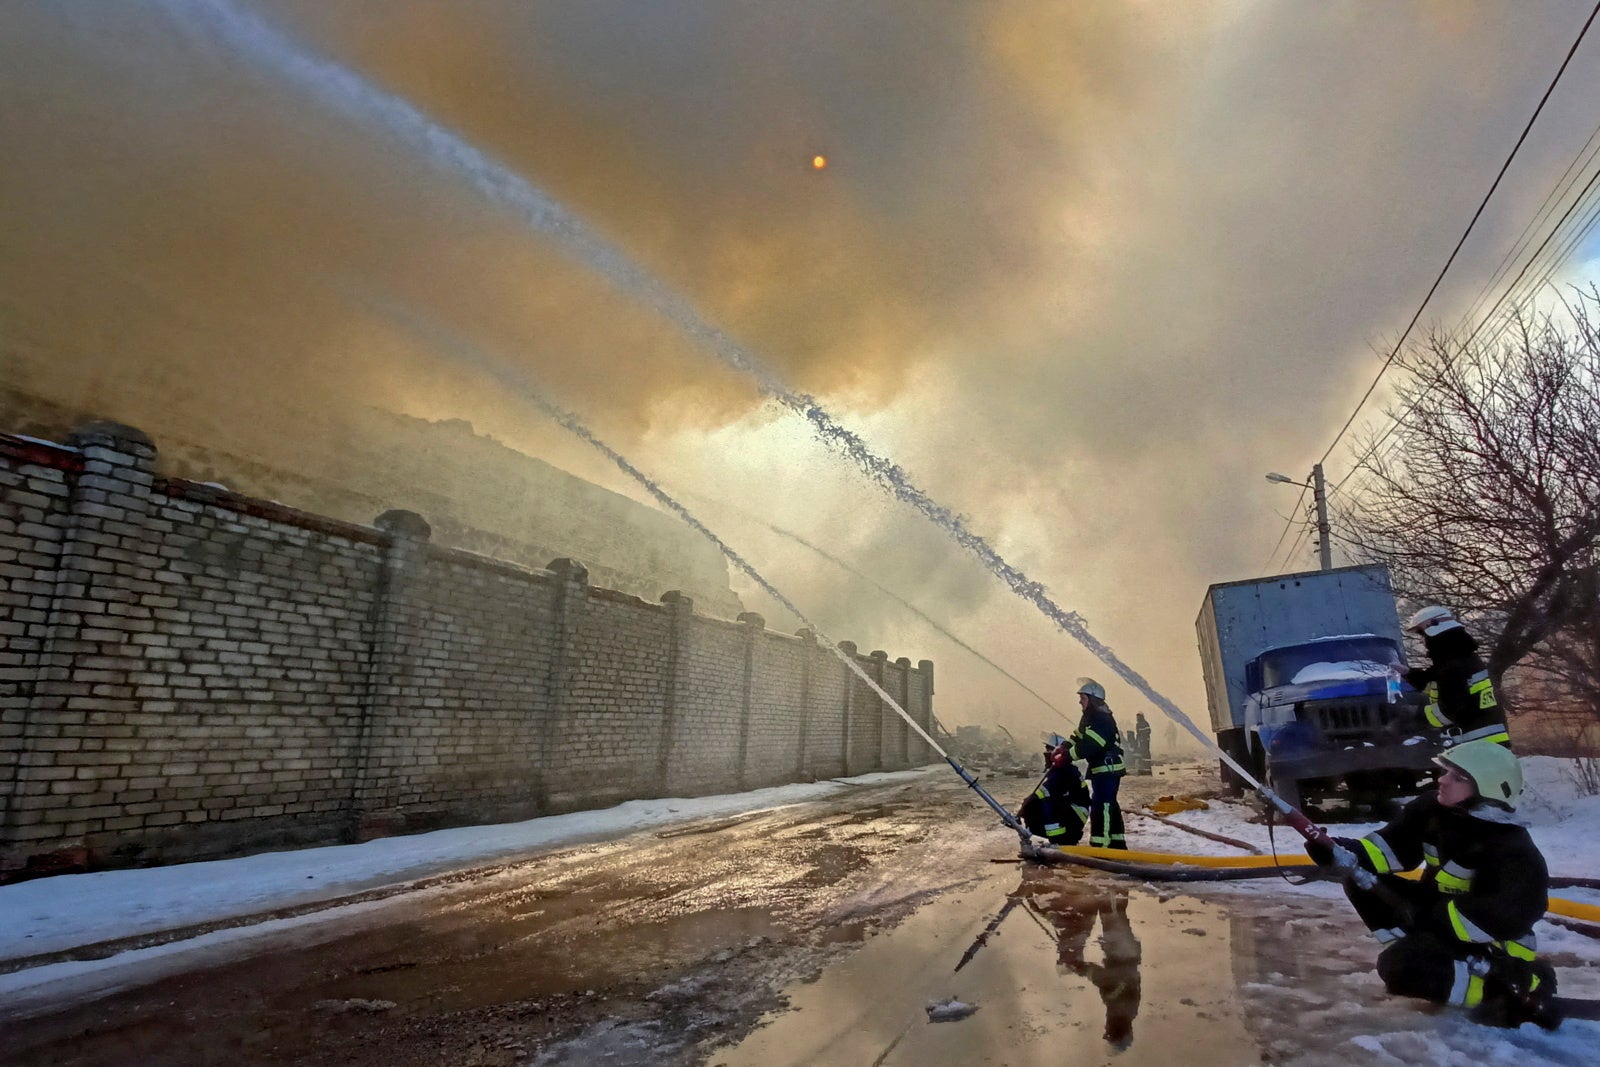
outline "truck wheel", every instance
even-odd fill
[[[1249,755],[1244,750],[1242,731],[1235,729],[1220,732],[1216,735],[1218,746],[1229,756],[1241,764],[1248,767],[1250,763]],[[1246,782],[1225,762],[1219,760],[1219,770],[1223,790],[1226,795],[1233,797],[1243,796],[1247,790]]]

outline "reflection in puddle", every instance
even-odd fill
[[[1050,922],[1058,945],[1057,966],[1061,972],[1088,978],[1100,994],[1105,1010],[1104,1039],[1118,1049],[1126,1048],[1132,1041],[1133,1022],[1139,1012],[1141,946],[1128,917],[1130,890],[1081,881],[1060,884],[1059,880],[1025,876],[1017,894],[1031,912],[1036,912]],[[1098,921],[1100,925],[1100,963],[1085,958],[1089,937]]]
[[[711,1063],[725,1067],[762,1064],[1047,1064],[1072,1063],[1167,1064],[1180,1057],[1187,1067],[1254,1061],[1260,1048],[1243,1022],[1229,969],[1230,925],[1225,907],[1192,897],[1160,898],[1147,888],[1062,870],[1033,868],[1000,870],[975,888],[934,900],[892,930],[878,933],[814,982],[785,990],[790,1005],[736,1047],[713,1056]],[[959,1022],[930,1022],[926,1006],[952,997],[978,1008]]]

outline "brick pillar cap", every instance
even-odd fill
[[[750,626],[756,629],[765,629],[765,621],[763,616],[755,612],[740,612],[737,617],[737,621]]]
[[[692,598],[678,590],[669,590],[661,595],[660,601],[665,604],[682,606],[688,608],[692,608],[693,602]]]
[[[419,541],[428,541],[431,537],[431,527],[421,515],[407,510],[394,509],[386,511],[377,517],[374,524],[377,528],[392,535]]]
[[[815,643],[816,639],[816,634],[811,628],[803,627],[796,631],[795,635],[806,642]]]
[[[854,641],[845,640],[838,642],[837,647],[848,654],[854,655],[858,652],[858,647]]]
[[[141,430],[118,422],[103,420],[96,420],[74,429],[69,436],[69,442],[78,448],[87,445],[127,446],[131,445],[154,452],[155,445],[152,439]]]
[[[908,657],[900,657],[895,660],[896,665],[909,669],[911,662]]]
[[[576,560],[569,558],[563,557],[552,560],[548,565],[546,569],[559,575],[567,580],[588,585],[589,575],[586,567]]]
[[[882,650],[875,650],[870,653],[870,657],[874,659],[883,660],[887,661],[888,655],[886,651]]]

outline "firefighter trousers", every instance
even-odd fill
[[[1503,1010],[1511,987],[1525,988],[1535,974],[1545,983],[1547,994],[1554,994],[1554,973],[1547,962],[1515,960],[1502,954],[1492,959],[1445,931],[1426,929],[1424,921],[1440,899],[1437,889],[1390,875],[1380,876],[1381,891],[1365,891],[1347,883],[1345,892],[1361,918],[1384,947],[1377,960],[1377,971],[1390,994],[1485,1011]]]
[[[1092,774],[1088,777],[1091,794],[1090,817],[1090,844],[1095,847],[1121,849],[1127,848],[1124,830],[1123,817],[1117,798],[1122,775],[1118,773]]]

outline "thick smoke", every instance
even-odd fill
[[[1190,626],[1204,584],[1258,571],[1294,493],[1261,482],[1264,470],[1309,467],[1377,366],[1371,355],[1410,315],[1586,13],[1578,4],[1397,7],[1377,26],[1356,9],[1334,5],[786,4],[387,3],[380,19],[362,7],[293,0],[250,9],[410,100],[554,194],[757,351],[795,387],[820,395],[1012,559],[1191,711],[1201,701]],[[680,483],[771,516],[1000,644],[1008,666],[1042,689],[1090,669],[1089,659],[1006,603],[999,586],[906,512],[865,495],[855,478],[665,323],[411,155],[233,63],[159,3],[16,2],[0,9],[0,243],[0,369],[13,389],[269,461],[308,466],[347,432],[354,404],[453,417],[593,474],[490,383],[371,327],[325,279],[352,276],[503,351],[522,353],[555,395]],[[1438,314],[1479,282],[1590,128],[1597,68],[1577,62],[1474,244]],[[877,596],[798,555],[757,562],[782,588],[810,590],[829,629],[914,655],[933,645]],[[972,695],[941,653],[941,711]]]

